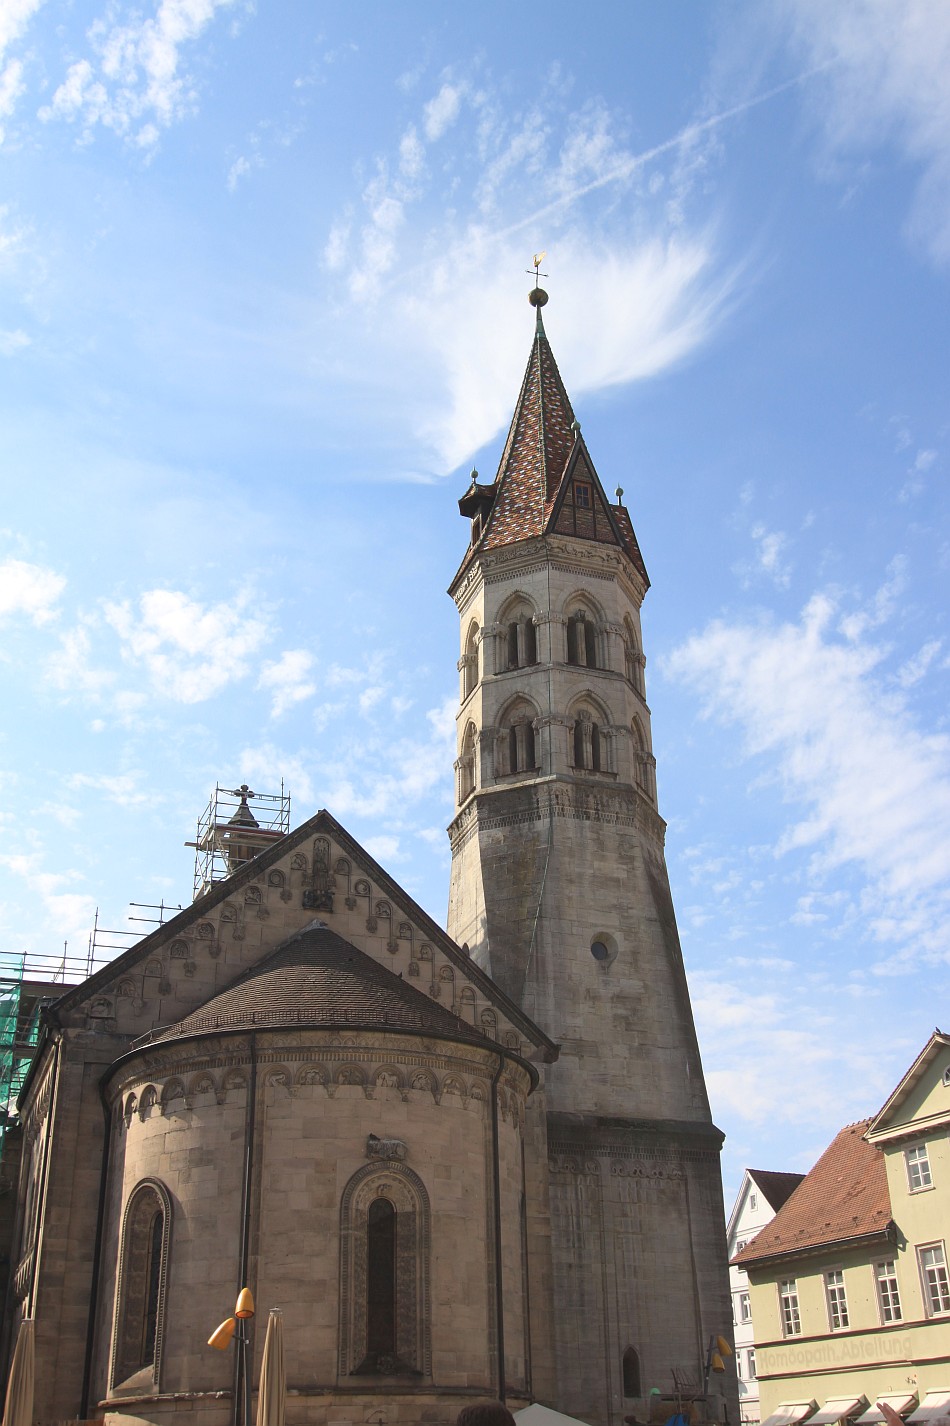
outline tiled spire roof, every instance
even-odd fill
[[[475,552],[512,544],[552,531],[620,546],[632,561],[648,586],[649,582],[628,512],[622,505],[608,502],[584,442],[546,334],[539,306],[529,359],[495,480],[491,486],[472,485],[460,502],[462,514],[480,517],[480,528],[461,566],[465,568]],[[570,486],[577,478],[591,485],[591,502],[576,514]]]
[[[490,548],[541,534],[575,444],[574,413],[548,341],[539,308],[530,356],[496,478],[497,495],[485,534],[484,547]]]

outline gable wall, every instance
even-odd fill
[[[128,955],[110,980],[64,1015],[67,1024],[131,1041],[156,1028],[176,1023],[230,986],[289,937],[318,918],[353,945],[469,1023],[526,1055],[532,1053],[522,1028],[512,1023],[481,986],[466,974],[391,896],[358,865],[332,837],[319,833],[300,842],[282,857],[250,876],[247,869],[235,875],[233,892],[214,904],[197,903]]]

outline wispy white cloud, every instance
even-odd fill
[[[116,20],[114,11],[93,23],[87,34],[93,57],[74,61],[49,103],[41,108],[38,116],[46,122],[57,118],[80,123],[84,137],[89,140],[98,124],[111,130],[133,145],[146,150],[154,146],[162,131],[197,107],[197,85],[183,64],[184,49],[199,38],[220,10],[228,8],[234,0],[159,0],[154,16],[146,18],[134,12],[124,24]]]
[[[829,145],[835,153],[864,154],[882,142],[895,146],[921,173],[909,224],[912,235],[938,264],[950,263],[950,90],[945,79],[950,68],[950,8],[940,0],[902,0],[898,5],[882,5],[873,0],[857,0],[829,5],[823,0],[786,0],[784,11],[790,20],[796,44],[814,64],[826,66],[821,88],[825,98],[823,121]]]
[[[58,599],[66,585],[66,579],[52,570],[18,559],[8,559],[0,564],[0,619],[18,614],[23,615],[37,625],[45,624],[56,616]]]
[[[921,730],[902,693],[887,687],[880,674],[888,651],[868,641],[866,632],[875,618],[856,619],[843,639],[840,612],[830,595],[815,595],[795,623],[716,620],[673,652],[665,662],[667,674],[695,689],[706,714],[741,729],[744,755],[774,769],[788,801],[804,813],[787,825],[776,848],[777,855],[808,850],[808,874],[818,889],[828,874],[847,868],[861,877],[860,908],[865,929],[893,959],[947,960],[950,941],[950,737]]]
[[[426,139],[431,143],[438,141],[455,122],[458,117],[465,88],[464,86],[446,81],[440,88],[437,94],[424,106],[423,121]]]
[[[735,568],[747,587],[754,579],[764,575],[778,588],[787,588],[790,583],[792,566],[786,555],[789,539],[782,531],[770,531],[760,523],[753,526],[750,533],[754,546],[754,558],[750,561],[741,561]]]
[[[0,356],[11,357],[19,351],[30,345],[30,338],[21,328],[11,330],[0,330]]]
[[[154,804],[157,799],[155,793],[142,787],[142,772],[129,772],[118,774],[100,774],[96,775],[79,773],[69,775],[66,780],[66,784],[70,789],[77,790],[86,788],[102,792],[107,799],[123,807],[135,807]]]
[[[43,0],[5,0],[0,7],[0,121],[10,117],[25,89],[23,60],[17,57],[7,57],[6,51],[25,34],[32,18],[41,7]],[[4,130],[0,124],[0,144],[4,139]]]
[[[285,650],[278,660],[264,663],[257,686],[269,691],[272,697],[272,716],[277,717],[298,703],[304,701],[316,692],[316,683],[312,677],[315,659],[306,649]]]
[[[41,902],[44,908],[47,929],[58,937],[71,938],[83,944],[92,927],[96,906],[94,898],[90,894],[64,889],[82,881],[81,872],[70,870],[53,873],[44,871],[42,853],[38,852],[0,855],[0,864],[25,882],[28,888]]]
[[[650,150],[633,151],[623,137],[621,119],[599,100],[565,112],[562,95],[542,94],[515,113],[487,86],[452,78],[421,103],[391,152],[378,153],[360,194],[340,209],[331,223],[324,251],[325,267],[338,278],[340,304],[354,304],[354,320],[345,330],[357,340],[370,322],[382,377],[399,388],[399,404],[430,456],[430,469],[442,474],[466,460],[504,425],[524,358],[524,331],[513,331],[508,317],[531,252],[546,239],[553,294],[549,323],[561,367],[574,394],[640,379],[666,369],[709,342],[737,293],[743,266],[722,259],[708,187],[679,172],[684,153],[698,149],[717,128],[770,96],[763,95],[690,125]],[[431,164],[428,153],[452,120],[453,143]],[[441,380],[446,388],[442,400],[422,403],[418,392]],[[374,309],[385,289],[386,321],[380,325]],[[702,217],[686,219],[692,196],[703,207]],[[458,310],[465,311],[465,341],[459,341]],[[674,215],[666,190],[678,185]],[[533,209],[524,207],[526,190],[535,197]]]
[[[259,650],[268,635],[268,627],[264,619],[246,614],[247,598],[205,606],[177,590],[150,590],[140,597],[137,611],[129,601],[104,604],[105,618],[120,638],[122,658],[146,669],[156,693],[185,704],[205,701],[248,673],[250,657]]]

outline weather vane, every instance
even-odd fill
[[[540,266],[546,255],[546,251],[542,250],[532,256],[532,267],[526,270],[530,276],[533,272],[535,280],[535,287],[529,295],[529,302],[538,309],[538,320],[540,323],[540,308],[548,302],[548,294],[539,286],[539,279],[542,275],[547,278],[548,274],[540,272]]]
[[[538,285],[538,279],[542,276],[547,277],[548,274],[540,272],[540,266],[546,255],[546,249],[534,254],[531,261],[533,265],[525,271],[530,275],[534,274],[536,286]]]

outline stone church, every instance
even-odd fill
[[[249,1378],[256,1386],[268,1307],[283,1309],[289,1426],[450,1422],[470,1399],[500,1395],[514,1409],[536,1400],[597,1426],[662,1419],[688,1399],[696,1419],[738,1422],[734,1372],[709,1380],[710,1338],[732,1329],[719,1164],[721,1135],[711,1121],[664,859],[664,824],[657,806],[639,610],[650,583],[627,508],[606,496],[551,352],[535,288],[536,324],[526,372],[494,482],[473,481],[459,503],[470,538],[450,590],[460,612],[460,698],[448,929],[438,926],[326,811],[263,847],[247,801],[227,829],[231,871],[185,910],[53,1004],[21,1098],[23,1153],[7,1315],[8,1339],[22,1315],[37,1321],[36,1419],[226,1425],[240,1418],[240,1355],[205,1345],[245,1283],[257,1299]]]

